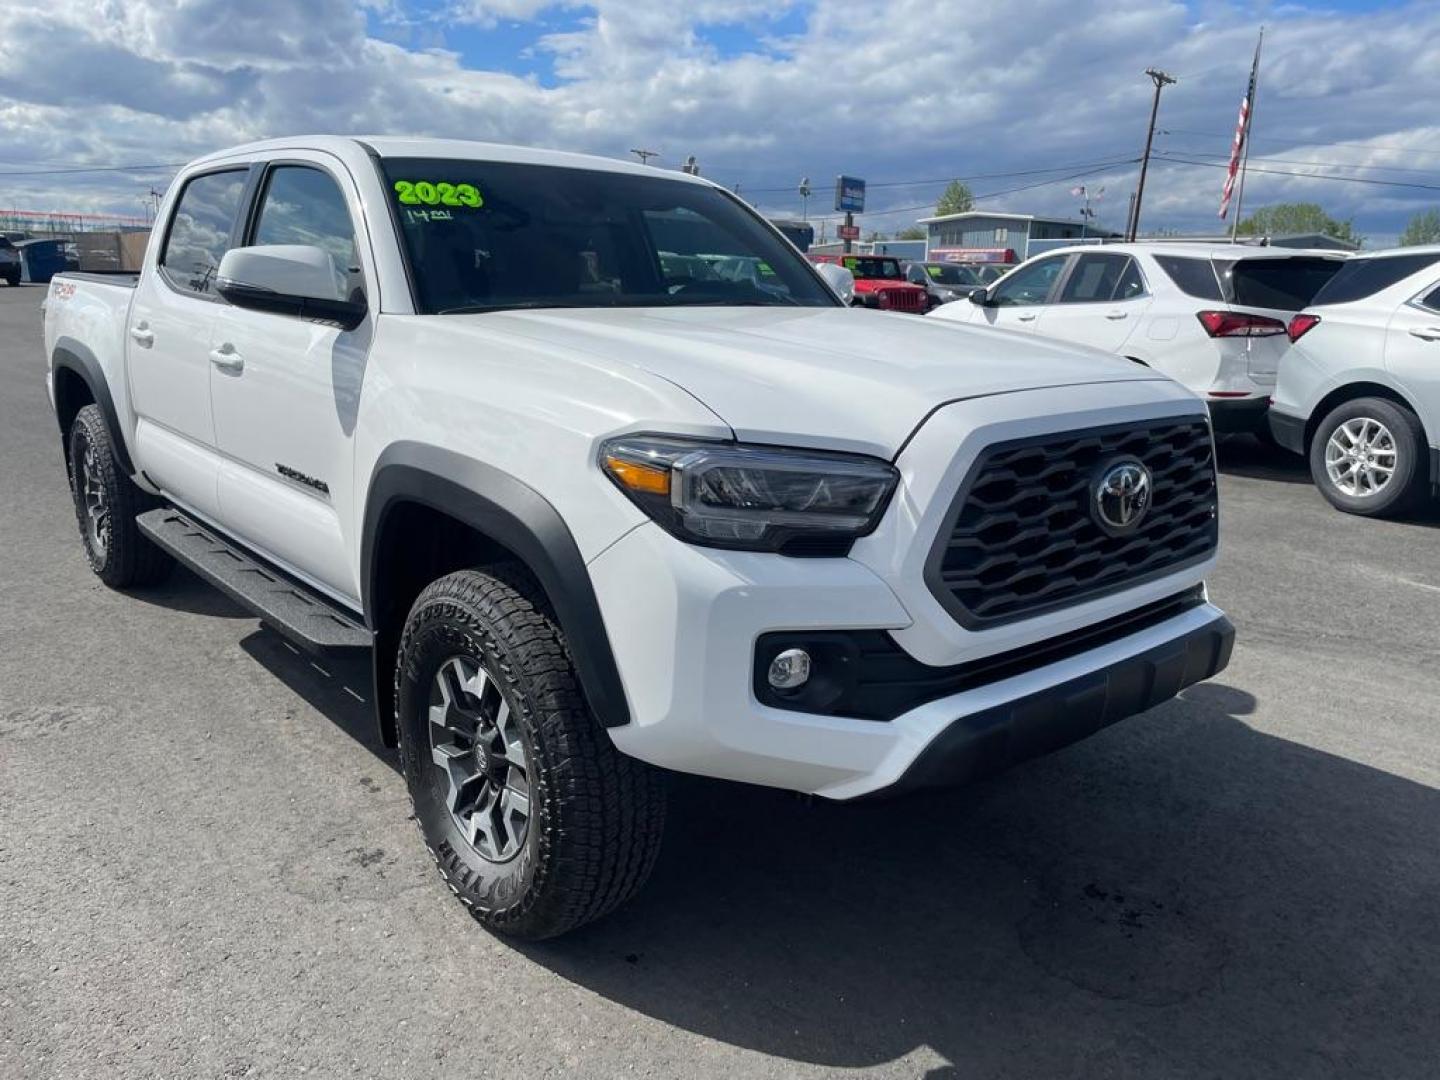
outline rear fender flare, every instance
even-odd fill
[[[111,433],[115,455],[120,466],[127,475],[133,476],[135,472],[123,430],[119,423],[118,416],[104,371],[92,351],[82,343],[70,337],[61,336],[53,348],[51,365],[55,391],[55,410],[63,444],[68,439],[67,416],[72,417],[78,409],[69,408],[70,403],[61,399],[60,382],[56,377],[61,370],[72,372],[80,378],[88,388],[92,399],[98,406]]]

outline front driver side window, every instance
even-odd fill
[[[342,295],[348,295],[362,284],[353,226],[344,197],[333,179],[326,173],[316,168],[296,165],[282,165],[271,169],[251,243],[255,245],[306,245],[319,247],[330,254],[338,284],[343,283]]]
[[[1046,301],[1069,256],[1057,256],[1040,260],[1027,266],[1021,267],[995,288],[991,298],[997,306],[1020,306],[1041,304]]]

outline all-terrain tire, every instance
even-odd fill
[[[68,466],[71,492],[85,556],[95,574],[109,587],[120,588],[158,584],[169,576],[174,564],[173,559],[141,533],[134,520],[138,514],[159,505],[158,500],[137,486],[125,473],[116,459],[113,437],[98,406],[91,404],[79,410],[70,428]]]
[[[586,706],[564,637],[539,588],[513,567],[453,572],[429,585],[415,601],[402,632],[396,667],[396,717],[403,768],[421,834],[444,880],[483,925],[495,931],[530,939],[551,938],[605,915],[635,894],[648,877],[659,851],[665,815],[664,779],[658,770],[619,752]],[[494,836],[479,837],[454,787],[445,756],[459,754],[455,743],[436,748],[451,732],[433,722],[432,707],[444,715],[448,700],[440,686],[446,670],[477,673],[463,696],[484,730],[503,702],[519,745],[509,755],[524,762],[529,817],[523,831],[499,826],[519,848],[507,858],[486,857],[480,849],[489,843],[491,857],[501,852]],[[491,781],[501,793],[513,785]],[[504,753],[505,738],[491,743]]]
[[[1425,435],[1418,416],[1403,406],[1385,398],[1363,397],[1344,402],[1331,411],[1315,428],[1309,450],[1309,461],[1312,479],[1323,496],[1340,511],[1368,517],[1384,517],[1402,514],[1416,507],[1424,497],[1428,483],[1429,464]],[[1372,493],[1356,494],[1345,491],[1329,475],[1326,454],[1332,436],[1346,423],[1369,418],[1383,426],[1393,440],[1393,471],[1382,487]],[[1388,455],[1378,459],[1388,463]]]

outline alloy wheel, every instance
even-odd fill
[[[102,479],[99,460],[93,443],[87,438],[83,440],[83,449],[78,465],[77,488],[83,501],[86,518],[86,532],[88,540],[96,557],[103,560],[109,545],[110,531],[110,511]]]
[[[1331,433],[1325,448],[1325,466],[1330,482],[1345,495],[1360,498],[1374,496],[1386,487],[1395,471],[1398,451],[1393,434],[1382,422],[1363,416],[1346,420]]]
[[[445,776],[446,806],[463,836],[482,857],[491,862],[504,862],[515,856],[524,845],[530,821],[530,788],[527,757],[515,713],[496,679],[474,658],[454,656],[442,663],[433,680],[428,710],[432,762]]]

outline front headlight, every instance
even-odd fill
[[[844,555],[853,539],[873,531],[897,482],[897,471],[885,461],[855,455],[646,435],[616,437],[602,444],[599,463],[603,471],[646,514],[677,537],[698,544],[736,549],[774,551],[796,555]]]

